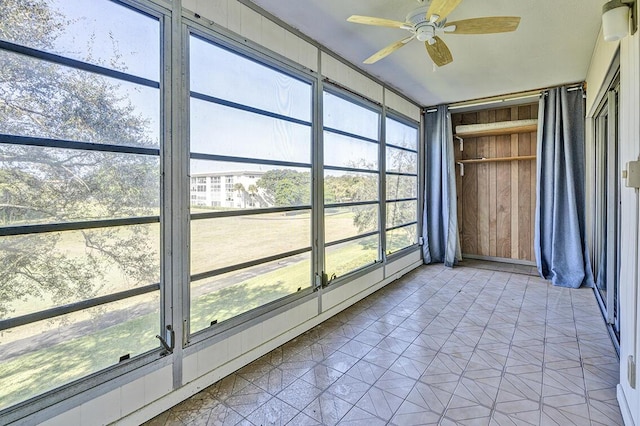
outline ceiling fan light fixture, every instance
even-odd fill
[[[606,41],[617,41],[627,36],[629,32],[629,14],[630,10],[629,5],[624,3],[620,0],[611,0],[603,5],[602,12],[602,24],[604,39]]]
[[[430,25],[425,25],[418,27],[416,30],[416,37],[419,41],[424,42],[433,39],[435,32],[434,28]]]

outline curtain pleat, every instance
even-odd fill
[[[446,105],[440,105],[435,112],[425,114],[425,180],[423,222],[423,258],[425,263],[444,262],[446,266],[452,267],[456,261],[461,259],[457,217],[457,201],[451,118]]]
[[[593,276],[591,270],[586,239],[585,196],[585,124],[583,90],[569,91],[564,87],[550,90],[541,97],[539,106],[537,152],[537,189],[534,250],[539,274],[557,286],[576,288],[583,286],[593,286]]]

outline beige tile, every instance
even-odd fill
[[[323,393],[321,396],[311,402],[302,412],[324,425],[332,426],[338,423],[353,407],[353,405],[329,393]]]
[[[303,410],[307,405],[322,393],[322,389],[319,388],[301,379],[298,379],[293,383],[277,395],[278,398],[291,405],[299,410]]]
[[[555,288],[542,279],[525,274],[535,272],[535,268],[465,260],[465,266],[452,269],[437,264],[420,268],[218,382],[204,391],[152,420],[155,425],[180,424],[361,425],[365,426],[429,424],[438,425],[622,425],[616,398],[616,386],[619,379],[618,361],[591,291]]]
[[[282,426],[286,424],[298,414],[300,411],[279,399],[274,397],[262,405],[248,416],[247,419],[248,420],[255,425],[274,426]]]
[[[327,389],[327,392],[336,396],[341,399],[350,403],[354,404],[369,390],[371,386],[370,384],[355,378],[348,375],[344,375],[340,378]]]

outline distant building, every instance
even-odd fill
[[[268,206],[264,199],[261,195],[262,191],[258,190],[257,182],[265,172],[247,171],[227,171],[223,172],[203,173],[195,173],[191,175],[190,190],[191,206],[210,207],[233,208],[249,208],[266,207]]]

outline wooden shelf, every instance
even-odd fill
[[[521,126],[502,129],[495,129],[481,130],[472,132],[458,133],[453,136],[464,138],[469,138],[482,137],[495,136],[516,134],[523,133],[528,133],[537,131],[537,125],[524,125],[526,126]]]
[[[456,161],[457,163],[468,164],[479,163],[498,162],[515,161],[532,160],[536,159],[536,155],[529,155],[527,156],[522,156],[502,157],[484,158],[472,159],[460,160]]]
[[[454,136],[461,138],[469,138],[495,136],[506,135],[535,132],[537,131],[537,119],[527,119],[525,120],[519,120],[488,123],[456,126],[456,132]]]

